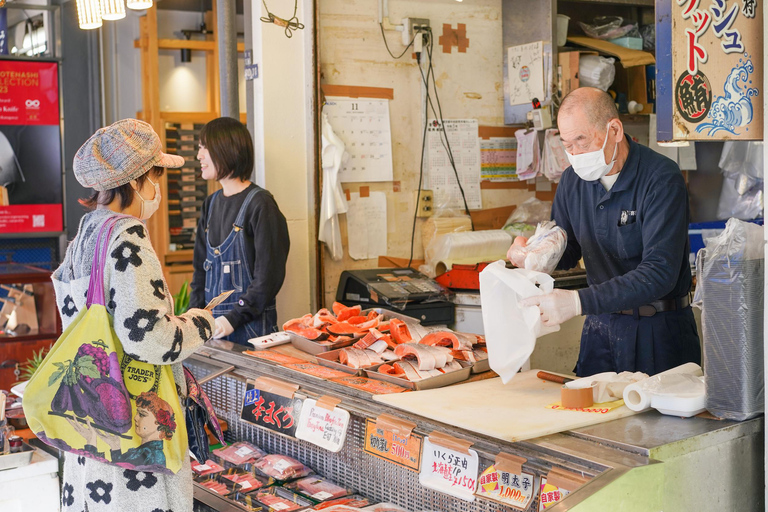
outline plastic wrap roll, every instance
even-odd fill
[[[487,230],[479,231],[449,233],[435,238],[426,250],[427,263],[433,266],[440,262],[453,262],[460,261],[468,263],[476,263],[504,259],[507,251],[512,243],[512,236],[503,230]]]
[[[641,412],[651,408],[651,400],[652,394],[649,388],[654,379],[660,375],[675,374],[689,374],[702,377],[703,373],[701,367],[695,363],[687,363],[668,370],[628,386],[624,389],[623,398],[627,407],[632,411]]]

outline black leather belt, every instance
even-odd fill
[[[631,315],[635,315],[643,317],[649,317],[653,316],[657,313],[682,310],[690,305],[690,299],[688,295],[680,298],[655,301],[649,304],[643,305],[635,309],[619,311],[618,314]]]

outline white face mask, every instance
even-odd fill
[[[147,220],[159,209],[161,198],[161,193],[159,183],[154,183],[151,179],[147,178],[148,181],[154,185],[155,191],[155,195],[152,200],[148,200],[142,197],[134,187],[134,191],[141,201],[141,206],[139,218],[142,220]]]
[[[604,177],[610,171],[614,164],[618,146],[618,141],[617,141],[611,161],[607,163],[605,162],[604,151],[607,141],[609,131],[608,127],[603,145],[600,150],[574,155],[566,152],[567,157],[573,168],[575,173],[582,179],[586,181],[595,181]]]

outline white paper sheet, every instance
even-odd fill
[[[339,181],[344,182],[376,182],[393,180],[392,148],[389,112],[389,101],[385,99],[374,99],[326,98],[326,103],[323,109],[334,131],[343,142],[350,157],[344,164],[339,174]]]
[[[695,147],[696,143],[692,141],[689,141],[689,146],[678,147],[678,163],[681,170],[697,170],[696,154]]]
[[[510,105],[530,104],[534,97],[543,102],[546,98],[546,93],[544,85],[543,42],[538,41],[531,43],[507,48],[508,68],[508,79],[510,87],[510,93],[509,97]]]
[[[386,194],[382,192],[371,192],[369,197],[362,197],[356,192],[351,194],[346,215],[347,223],[347,231],[349,254],[352,259],[359,260],[376,258],[387,253],[387,211]]]
[[[447,138],[469,209],[481,209],[480,176],[481,171],[480,146],[478,132],[478,121],[474,119],[464,119],[460,120],[444,120]],[[427,139],[428,150],[426,179],[424,188],[432,190],[435,195],[435,204],[437,208],[465,209],[455,174],[447,153],[440,122],[435,120],[429,120]]]
[[[534,178],[537,174],[540,155],[537,132],[531,129],[526,134],[526,130],[520,129],[515,132],[515,136],[517,141],[517,153],[516,158],[518,179],[522,181]]]

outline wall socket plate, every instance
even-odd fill
[[[414,35],[420,27],[430,27],[430,20],[425,18],[413,18],[409,17],[402,19],[402,24],[404,29],[402,32],[403,45],[408,45],[412,40]]]
[[[430,190],[421,190],[417,197],[417,217],[429,217],[433,216],[434,210],[434,193]]]

